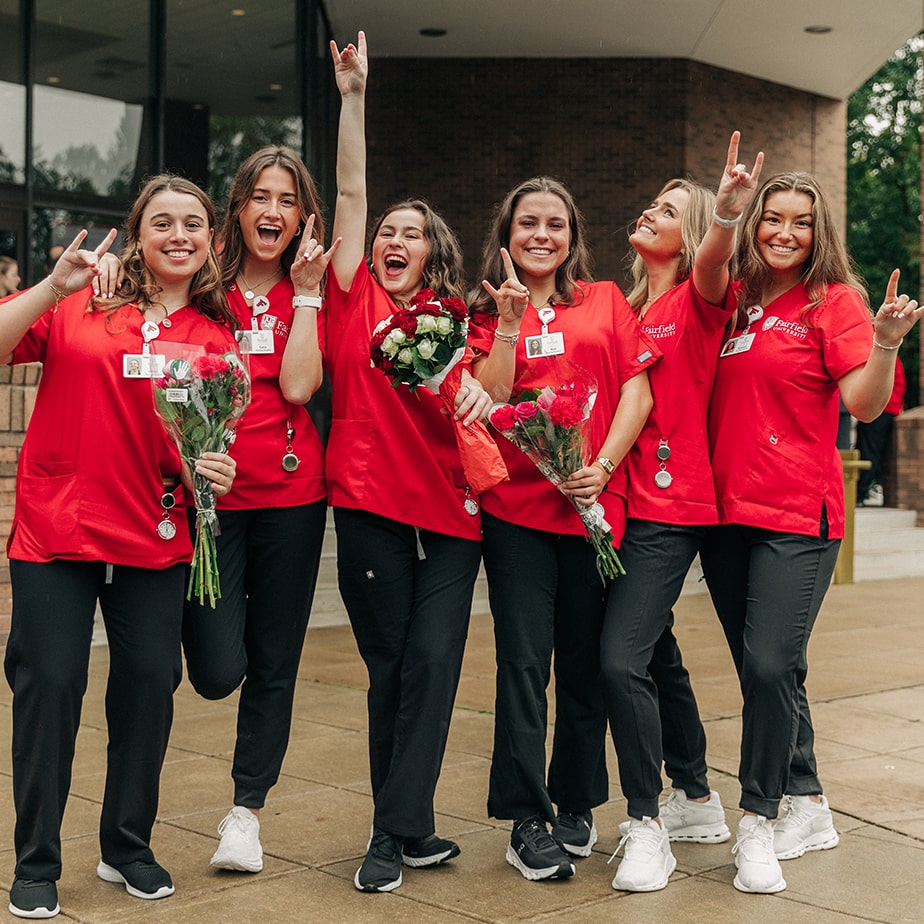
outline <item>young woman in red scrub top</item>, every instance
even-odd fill
[[[458,855],[459,845],[436,835],[433,802],[459,676],[481,550],[479,509],[468,488],[456,446],[452,420],[441,411],[441,401],[426,389],[392,388],[388,378],[370,365],[370,342],[375,326],[425,287],[444,297],[464,295],[459,247],[444,221],[425,203],[413,199],[390,208],[373,229],[370,260],[364,252],[367,222],[364,103],[368,67],[365,36],[360,32],[357,46],[331,47],[341,97],[334,235],[343,241],[331,260],[326,286],[326,363],[332,379],[333,418],[325,465],[337,532],[339,586],[369,678],[368,702],[370,765],[375,812],[367,854],[353,881],[357,889],[368,892],[391,891],[402,884],[401,866],[430,867]],[[456,418],[467,424],[488,412],[490,398],[474,379],[464,377],[456,402]]]
[[[258,873],[264,866],[258,819],[269,789],[276,783],[288,744],[296,679],[318,571],[327,511],[322,442],[304,405],[322,383],[322,364],[318,333],[322,278],[331,254],[323,250],[324,229],[316,186],[300,157],[289,148],[269,145],[246,158],[234,177],[220,237],[222,277],[230,306],[246,342],[252,381],[252,400],[236,433],[233,451],[238,466],[234,490],[217,503],[220,534],[216,537],[223,592],[215,607],[188,601],[184,617],[183,642],[189,679],[196,690],[208,699],[224,698],[241,686],[232,774],[234,785],[233,806],[218,828],[222,837],[210,863],[218,868]]]
[[[494,624],[497,663],[495,731],[488,803],[489,815],[514,821],[506,858],[527,880],[565,878],[575,873],[571,856],[589,856],[597,835],[591,810],[609,799],[605,758],[606,714],[599,679],[599,650],[606,589],[596,570],[596,555],[574,506],[521,451],[500,435],[496,436],[511,478],[482,496],[485,564]],[[593,462],[573,473],[563,488],[584,505],[600,501],[618,547],[625,524],[626,478],[623,459],[641,429],[652,405],[646,370],[659,356],[614,282],[592,282],[583,221],[570,193],[558,180],[538,176],[515,187],[499,207],[485,245],[482,272],[485,287],[474,301],[471,342],[476,351],[475,374],[496,400],[505,401],[531,388],[560,385],[569,367],[578,366],[594,375],[598,389],[589,424]],[[547,698],[554,649],[556,716],[552,756],[546,773]]]
[[[735,888],[747,892],[773,893],[786,888],[779,861],[836,846],[839,838],[817,774],[810,713],[805,688],[807,642],[832,575],[844,526],[843,470],[835,447],[839,396],[851,414],[861,420],[873,420],[884,408],[892,389],[896,350],[923,310],[905,295],[897,295],[898,272],[891,277],[884,303],[871,319],[865,291],[853,272],[819,183],[807,173],[786,173],[767,179],[742,217],[738,255],[738,324],[721,351],[710,413],[710,437],[720,525],[711,531],[700,554],[706,579],[737,669],[744,702],[740,774],[742,818],[737,831]]]
[[[18,465],[16,511],[8,544],[13,595],[12,626],[5,659],[5,672],[13,692],[13,759],[16,871],[10,894],[10,912],[28,918],[51,917],[59,911],[56,883],[61,873],[60,827],[69,786],[97,601],[106,626],[110,663],[106,700],[108,763],[101,817],[99,878],[121,884],[136,898],[158,899],[175,891],[170,875],[155,860],[149,844],[158,804],[159,778],[172,719],[173,694],[182,676],[180,642],[186,567],[192,555],[182,482],[187,479],[176,448],[154,411],[150,377],[143,374],[153,340],[195,345],[213,353],[234,349],[233,328],[212,243],[216,213],[206,194],[188,180],[160,175],[146,183],[126,220],[123,283],[117,297],[94,300],[89,284],[96,273],[97,255],[77,250],[82,234],[69,246],[46,280],[4,305],[0,318],[0,353],[11,363],[42,361],[43,375]],[[234,462],[224,454],[206,454],[195,469],[213,481],[216,495],[226,495],[234,476]],[[157,526],[170,519],[173,530]]]
[[[665,887],[676,864],[669,840],[720,843],[730,837],[719,795],[708,787],[705,735],[690,681],[672,630],[674,607],[684,580],[710,526],[717,522],[713,476],[708,452],[707,413],[721,342],[736,304],[729,286],[728,264],[734,249],[737,217],[755,193],[763,157],[758,154],[751,175],[738,160],[739,134],[732,136],[717,195],[686,179],[669,180],[639,218],[629,239],[636,251],[630,300],[643,328],[659,347],[664,357],[648,372],[655,406],[628,457],[629,481],[628,520],[620,554],[627,573],[610,586],[602,639],[601,664],[610,726],[618,760],[621,787],[628,804],[629,822],[622,826],[624,854],[613,880],[614,889],[651,892]],[[669,799],[660,807],[662,759],[673,786]]]

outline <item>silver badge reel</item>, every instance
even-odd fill
[[[175,536],[177,531],[176,525],[171,521],[169,511],[175,507],[176,503],[176,498],[172,492],[165,491],[162,496],[160,501],[163,511],[162,519],[158,524],[156,528],[160,538],[166,541],[172,540]]]
[[[287,422],[287,427],[286,436],[287,444],[285,453],[282,458],[281,465],[284,471],[291,473],[296,471],[300,464],[300,460],[293,450],[293,443],[295,431],[290,422]]]
[[[659,470],[654,477],[654,481],[657,487],[661,489],[665,489],[669,488],[673,480],[672,476],[666,469],[666,464],[671,456],[671,451],[667,440],[662,438],[656,451],[656,455],[660,463]]]

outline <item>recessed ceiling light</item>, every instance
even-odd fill
[[[230,10],[230,16],[241,17],[246,15],[246,11],[240,8]]]
[[[56,76],[51,76],[47,78],[47,83],[52,84],[57,84],[61,83],[61,78]]]
[[[268,88],[272,91],[279,91],[283,89],[282,84],[278,83],[271,83]]]
[[[832,27],[824,25],[812,25],[804,28],[805,33],[816,35],[826,34],[832,32]]]
[[[433,27],[419,29],[419,35],[426,37],[442,37],[447,34],[447,30],[443,28]]]

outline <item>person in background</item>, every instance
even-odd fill
[[[721,351],[710,410],[709,429],[720,525],[710,530],[700,554],[706,581],[738,673],[743,700],[740,773],[742,818],[736,831],[734,886],[743,892],[774,893],[786,888],[779,861],[835,847],[839,840],[817,771],[806,686],[808,641],[833,573],[844,525],[844,494],[841,459],[835,447],[839,395],[852,415],[867,422],[880,415],[892,391],[896,350],[922,312],[915,301],[897,293],[898,271],[892,274],[883,304],[871,320],[866,294],[852,270],[821,187],[809,173],[784,173],[766,180],[745,212],[721,216],[742,223],[737,253],[739,279],[737,325]]]
[[[872,462],[871,468],[859,470],[857,488],[857,506],[882,506],[884,502],[882,487],[882,480],[885,460],[891,444],[895,418],[901,413],[906,389],[906,378],[902,362],[896,353],[896,363],[893,388],[888,401],[882,413],[874,420],[866,423],[859,421],[856,427],[856,448],[860,453],[860,458]]]
[[[639,217],[629,238],[636,253],[629,303],[637,312],[642,327],[657,344],[664,357],[649,371],[654,407],[628,456],[629,483],[628,520],[620,554],[627,573],[610,585],[602,638],[601,663],[609,721],[630,821],[622,826],[624,854],[612,883],[615,890],[652,891],[664,888],[676,864],[670,840],[717,844],[730,838],[719,795],[708,787],[705,734],[694,695],[673,631],[673,607],[679,598],[685,577],[710,527],[718,521],[708,445],[707,414],[722,338],[736,306],[729,284],[729,265],[734,249],[738,216],[754,194],[763,159],[759,153],[751,174],[738,162],[739,132],[732,135],[717,195],[685,178],[668,181]],[[669,799],[660,807],[662,759],[673,786]]]
[[[18,291],[21,281],[21,277],[19,272],[18,263],[15,259],[5,256],[0,256],[0,298],[5,297],[17,291]]]
[[[514,821],[505,859],[528,880],[570,877],[576,871],[571,856],[588,857],[597,838],[592,809],[609,799],[605,759],[606,715],[600,680],[600,640],[606,588],[597,571],[595,550],[573,505],[516,446],[496,436],[511,478],[482,496],[485,564],[496,645],[496,716],[488,801],[489,816]],[[565,185],[549,177],[535,177],[514,187],[497,210],[483,250],[483,288],[473,295],[471,341],[476,353],[475,374],[496,401],[505,402],[527,390],[561,386],[571,370],[590,373],[596,380],[596,398],[589,422],[590,460],[561,486],[566,493],[588,507],[599,500],[617,548],[625,525],[626,479],[623,459],[638,435],[652,405],[646,370],[660,355],[640,328],[625,298],[613,282],[592,282],[583,218]],[[546,772],[547,697],[554,651],[556,711],[551,761]],[[540,351],[529,351],[527,345],[539,341]]]
[[[480,514],[462,467],[450,417],[443,413],[441,400],[427,389],[393,388],[389,379],[370,364],[370,343],[375,327],[424,288],[442,297],[463,297],[462,260],[458,242],[441,217],[421,200],[411,199],[388,208],[372,230],[371,259],[364,254],[367,215],[364,110],[368,63],[365,35],[360,31],[356,45],[331,46],[336,82],[341,94],[334,235],[343,241],[331,259],[326,285],[327,318],[325,360],[331,379],[334,411],[326,458],[329,495],[336,525],[338,582],[358,647],[368,671],[369,748],[374,817],[366,855],[354,878],[354,887],[363,892],[389,892],[402,885],[402,863],[412,868],[432,867],[459,855],[459,844],[436,835],[433,801],[442,761],[458,682],[481,552]],[[455,400],[455,418],[467,426],[488,412],[491,397],[465,372]]]
[[[269,790],[277,781],[288,744],[296,679],[318,572],[327,512],[322,442],[304,406],[322,382],[322,364],[318,333],[322,278],[332,251],[324,252],[321,206],[314,182],[300,157],[290,148],[271,146],[259,149],[244,161],[233,180],[220,238],[222,281],[251,370],[251,403],[237,430],[233,450],[238,467],[234,490],[217,503],[220,532],[216,537],[223,592],[215,607],[192,600],[185,606],[183,642],[189,679],[195,690],[208,699],[224,698],[241,686],[232,772],[234,785],[233,806],[219,826],[221,840],[210,862],[216,868],[259,873],[263,866],[259,816]]]
[[[80,232],[44,281],[7,301],[0,313],[0,354],[7,363],[43,362],[43,374],[19,461],[15,515],[7,547],[13,595],[12,623],[3,666],[13,694],[13,772],[16,866],[8,908],[19,917],[48,918],[59,913],[56,883],[61,874],[61,828],[87,676],[95,609],[99,603],[109,643],[109,673],[106,696],[108,759],[101,814],[99,878],[123,885],[134,898],[160,899],[175,891],[170,874],[156,861],[149,842],[158,807],[159,781],[173,715],[173,694],[182,676],[180,642],[186,570],[193,548],[185,522],[185,491],[192,479],[155,412],[150,378],[129,375],[130,359],[149,359],[157,340],[197,346],[206,352],[226,352],[236,347],[212,241],[216,214],[206,193],[185,179],[161,174],[146,182],[126,219],[125,279],[116,298],[95,299],[89,286],[100,257],[115,238],[114,229],[95,251],[78,250],[87,232]],[[234,476],[234,461],[226,454],[206,453],[195,465],[196,472],[212,480],[216,496],[228,493]]]
[[[63,253],[66,248],[60,244],[53,244],[47,249],[46,256],[44,263],[44,270],[46,275],[50,275],[56,263]]]

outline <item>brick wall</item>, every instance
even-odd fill
[[[886,458],[883,482],[884,492],[888,505],[918,511],[917,526],[924,526],[924,467],[920,464],[924,456],[924,406],[905,411],[896,418],[892,446]]]
[[[751,164],[757,149],[766,152],[765,176],[791,168],[812,171],[829,191],[836,217],[842,224],[845,213],[846,105],[728,71],[679,59],[373,59],[367,108],[368,180],[371,215],[410,195],[424,196],[440,210],[461,238],[470,280],[476,275],[483,239],[494,208],[514,184],[542,172],[566,181],[587,218],[598,278],[622,280],[628,249],[626,229],[669,177],[687,175],[713,186],[719,179],[731,130],[740,129],[744,136],[743,158]]]
[[[17,461],[25,430],[33,408],[41,369],[40,363],[14,366],[0,366],[0,534],[4,539],[8,535],[13,516]],[[11,598],[8,562],[3,556],[0,568],[0,644],[5,644],[10,624]]]

